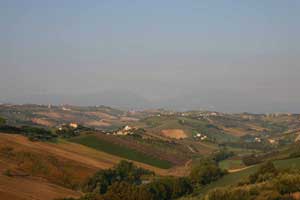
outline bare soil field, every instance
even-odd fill
[[[85,122],[85,125],[92,126],[102,126],[103,128],[103,126],[107,127],[111,125],[110,123],[105,121],[106,120],[100,120],[96,121],[98,120],[92,120],[94,121],[89,121]]]
[[[95,116],[105,119],[109,119],[113,120],[118,119],[114,116],[110,115],[106,113],[100,112],[87,112],[86,114],[93,116]]]
[[[227,128],[223,127],[222,129],[229,134],[233,135],[234,136],[240,137],[245,135],[247,133],[241,129],[235,128]]]
[[[54,123],[49,120],[38,118],[32,118],[31,121],[36,124],[44,126],[52,127],[56,124]]]
[[[166,130],[162,130],[161,132],[163,136],[176,139],[182,139],[187,138],[187,135],[183,130],[179,129],[164,129]]]

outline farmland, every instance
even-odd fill
[[[192,192],[187,188],[194,187],[194,196],[206,194],[213,189],[238,183],[257,171],[261,163],[268,160],[273,160],[277,169],[300,168],[299,151],[297,140],[300,126],[298,115],[279,115],[275,116],[244,114],[234,114],[194,111],[181,113],[162,110],[131,112],[121,111],[103,106],[97,107],[54,106],[49,109],[47,106],[26,105],[22,106],[9,106],[3,105],[0,113],[4,116],[0,124],[3,131],[11,134],[0,133],[0,162],[8,165],[2,165],[0,170],[3,183],[11,187],[15,184],[16,188],[22,187],[21,195],[26,193],[38,199],[38,191],[32,188],[26,188],[23,184],[40,185],[45,194],[44,199],[67,197],[78,197],[84,195],[76,190],[82,189],[87,178],[95,176],[93,180],[98,181],[95,172],[108,173],[123,160],[131,161],[135,166],[155,172],[155,176],[142,177],[142,180],[155,185],[157,181],[161,184],[185,183],[186,192]],[[0,188],[0,197],[17,199],[21,196],[13,196],[14,191]],[[127,134],[121,134],[125,127],[129,127],[134,131]],[[197,166],[200,171],[199,178],[191,173]],[[40,137],[49,135],[56,139],[50,140]],[[205,176],[206,173],[213,173],[213,176]],[[247,158],[254,163],[246,162]],[[71,128],[74,124],[78,128]],[[223,171],[228,170],[228,174]]]
[[[164,160],[160,160],[137,151],[124,146],[117,145],[100,139],[98,137],[91,135],[86,135],[88,136],[84,136],[71,139],[70,141],[84,145],[101,151],[127,159],[136,161],[144,163],[155,166],[160,168],[167,169],[172,167],[172,164],[169,162]]]

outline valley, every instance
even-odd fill
[[[196,199],[203,198],[216,188],[239,184],[257,171],[264,162],[271,161],[278,170],[300,168],[299,162],[300,152],[298,145],[300,134],[300,115],[294,114],[252,114],[246,113],[236,114],[201,111],[176,112],[163,110],[124,111],[103,106],[97,107],[30,105],[18,105],[2,104],[0,108],[1,123],[0,128],[0,160],[1,164],[0,197],[20,200],[39,199],[80,198],[88,192],[83,189],[87,181],[99,171],[112,169],[124,160],[131,162],[136,166],[155,173],[155,176],[142,176],[142,180],[151,184],[169,177],[175,180],[191,176],[196,167],[211,159],[215,162],[214,167],[218,167],[220,171],[220,177],[201,184],[193,189],[193,192],[185,193],[193,196],[184,198]]]

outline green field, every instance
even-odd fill
[[[201,188],[201,193],[205,193],[211,189],[218,187],[223,187],[235,184],[246,178],[250,175],[256,172],[259,166],[260,165],[255,165],[251,167],[244,170],[226,175],[222,178],[217,181],[210,184],[202,189]],[[274,161],[275,166],[280,169],[293,168],[300,168],[300,158],[295,158],[291,159],[281,160]]]
[[[219,167],[223,169],[234,169],[244,167],[244,165],[242,161],[243,160],[231,160],[227,159],[229,160],[224,160],[219,163]]]
[[[122,146],[105,141],[93,135],[85,135],[87,136],[82,136],[70,139],[69,141],[81,144],[97,150],[105,152],[114,155],[127,159],[144,163],[157,167],[165,169],[171,168],[173,164],[168,161],[159,159],[145,154],[141,152],[134,150],[124,146]]]

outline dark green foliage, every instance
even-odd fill
[[[267,153],[261,154],[253,154],[245,156],[242,159],[243,163],[247,166],[258,164],[263,162],[267,160],[273,156],[276,156],[278,153],[278,151],[272,151]]]
[[[209,192],[207,196],[206,200],[250,200],[250,195],[248,190],[244,190],[237,188],[239,189],[230,189],[232,190],[226,189],[215,189]]]
[[[242,158],[243,163],[247,166],[253,165],[256,164],[263,162],[262,161],[257,155],[253,154],[245,156]]]
[[[139,200],[139,190],[136,186],[126,182],[115,182],[115,183],[111,185],[106,193],[97,199],[110,200]]]
[[[6,124],[6,120],[4,118],[0,117],[0,125],[2,125]]]
[[[19,134],[23,135],[27,137],[32,141],[55,141],[57,137],[58,136],[54,134],[50,131],[43,128],[36,127],[30,126],[26,126],[18,127],[7,125],[4,125],[0,126],[0,131],[2,132],[15,134]]]
[[[300,190],[300,173],[294,174],[283,173],[278,176],[275,181],[275,186],[278,191],[282,194],[292,193],[295,192],[299,192]]]
[[[23,133],[22,132],[21,128],[13,126],[7,125],[1,125],[0,127],[0,131],[6,133],[19,134]]]
[[[172,199],[175,199],[184,196],[184,195],[189,194],[193,192],[193,187],[190,180],[187,178],[183,177],[181,178],[177,178],[173,179],[172,190]]]
[[[154,181],[147,184],[142,184],[142,176],[148,176],[154,174],[151,172],[135,166],[131,163],[126,161],[121,161],[115,168],[107,170],[102,170],[96,173],[93,177],[89,179],[87,183],[84,187],[84,191],[89,193],[82,199],[103,200],[157,200],[155,199],[164,200],[176,199],[178,198],[191,193],[194,190],[188,178],[166,178],[154,180]]]
[[[144,134],[146,131],[146,130],[142,128],[138,128],[138,129],[133,130],[133,134],[131,135],[130,136],[141,139]]]
[[[260,166],[257,172],[249,176],[249,179],[250,183],[262,182],[268,180],[269,180],[273,178],[278,174],[278,170],[275,167],[273,163],[274,162],[268,161]]]
[[[223,176],[226,172],[220,169],[216,163],[215,161],[208,159],[202,159],[197,165],[193,167],[190,174],[190,178],[193,184],[201,185],[205,185],[210,183],[218,179]]]
[[[64,125],[55,131],[58,136],[62,138],[70,138],[75,137],[80,135],[80,132],[85,131],[92,131],[93,129],[80,125],[79,124],[77,128],[72,127],[68,125]]]
[[[42,128],[28,126],[24,126],[20,129],[22,129],[22,133],[30,139],[30,140],[35,141],[55,141],[57,137],[58,136],[54,134],[50,131]]]
[[[69,138],[77,136],[81,135],[80,134],[79,130],[77,130],[71,127],[67,126],[65,127],[60,128],[62,129],[58,129],[55,131],[58,136],[64,138]]]
[[[152,197],[151,199],[159,199],[164,200],[171,199],[172,195],[172,184],[171,180],[163,179],[165,180],[161,180],[155,181],[145,186],[146,191],[150,193]]]
[[[125,161],[121,161],[115,168],[106,170],[101,170],[97,172],[94,176],[90,178],[84,186],[83,188],[85,192],[91,192],[99,194],[103,194],[106,193],[109,186],[116,182],[123,182],[121,181],[127,182],[127,183],[136,185],[141,184],[141,177],[145,175],[153,175],[153,172],[136,167],[133,163]]]
[[[212,159],[216,161],[217,162],[219,162],[223,160],[227,160],[226,159],[231,157],[234,156],[234,152],[226,150],[227,149],[221,149],[221,150],[217,152],[214,154],[213,153]]]

